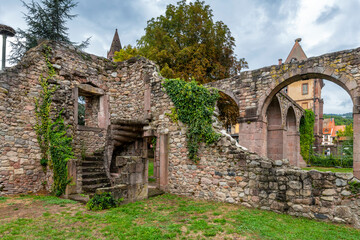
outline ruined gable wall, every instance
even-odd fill
[[[57,88],[53,98],[53,108],[57,110],[64,109],[63,113],[66,123],[70,125],[69,132],[72,132],[77,165],[81,159],[81,153],[91,154],[96,150],[103,149],[106,141],[106,128],[87,129],[77,127],[75,119],[75,89],[80,84],[90,84],[103,90],[107,98],[104,106],[108,111],[108,116],[103,117],[108,123],[112,119],[144,119],[144,76],[147,74],[151,75],[156,69],[156,65],[145,59],[136,59],[119,63],[114,63],[106,59],[78,51],[70,46],[49,42],[44,43],[52,48],[50,59],[56,71],[54,82]],[[38,81],[39,76],[47,71],[42,50],[43,44],[29,51],[20,63],[0,74],[0,184],[0,195],[36,192],[42,188],[41,182],[49,181],[49,176],[45,177],[40,166],[40,153],[35,134],[32,128],[35,122],[34,113],[34,97],[39,96],[40,87]],[[81,182],[81,171],[77,167],[78,183]]]

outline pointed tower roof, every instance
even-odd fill
[[[113,58],[115,51],[120,51],[122,48],[120,40],[117,29],[116,29],[111,46],[109,52],[107,53],[107,57],[109,60],[113,60]]]
[[[286,63],[292,62],[290,61],[295,58],[297,61],[306,60],[307,58],[307,57],[300,44],[299,43],[301,40],[301,38],[297,38],[296,40],[295,38],[295,43],[285,62]]]

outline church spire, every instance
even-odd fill
[[[120,40],[117,29],[116,29],[111,46],[109,52],[107,53],[107,57],[109,60],[113,60],[114,55],[115,51],[120,51],[122,48]]]

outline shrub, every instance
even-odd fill
[[[92,210],[94,211],[112,208],[117,206],[118,203],[111,194],[110,192],[105,192],[101,194],[95,194],[94,197],[92,197],[86,205],[86,207],[88,210]],[[124,200],[122,199],[118,200],[120,201]]]
[[[310,157],[310,162],[312,166],[329,167],[350,167],[350,169],[353,165],[353,160],[351,156],[346,156],[341,159],[341,157],[334,157],[333,155],[327,156],[314,156],[314,155]]]

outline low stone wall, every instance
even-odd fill
[[[170,134],[169,167],[169,180],[168,191],[175,194],[190,196],[197,198],[226,202],[278,212],[315,219],[352,224],[359,228],[359,215],[360,199],[349,191],[349,181],[356,181],[351,173],[338,173],[311,171],[304,171],[289,165],[287,160],[279,160],[273,161],[260,157],[256,154],[244,150],[236,144],[235,140],[225,134],[218,143],[208,147],[203,146],[201,150],[201,159],[199,163],[195,164],[186,159],[186,144],[184,136]]]

